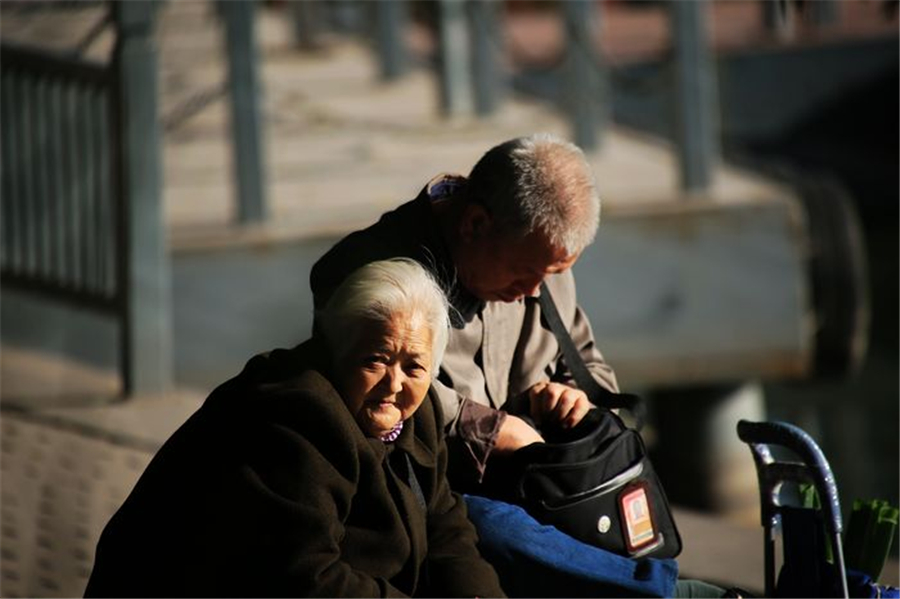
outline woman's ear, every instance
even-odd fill
[[[460,221],[460,235],[463,241],[468,242],[481,240],[487,236],[491,230],[492,224],[491,216],[482,205],[475,203],[467,203],[463,210]]]

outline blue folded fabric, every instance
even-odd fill
[[[540,524],[518,506],[477,496],[465,495],[465,499],[471,520],[478,530],[480,553],[496,568],[503,589],[511,597],[672,597],[678,573],[677,561],[670,559],[645,558],[633,560],[578,541],[553,527]]]
[[[895,599],[900,598],[900,589],[890,586],[877,584],[869,575],[863,572],[852,569],[847,569],[846,573],[848,586],[849,596],[856,598],[874,598]]]

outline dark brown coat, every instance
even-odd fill
[[[278,350],[253,358],[240,375],[220,386],[159,451],[127,500],[103,531],[87,596],[277,596],[366,597],[415,595],[488,597],[503,595],[493,569],[476,553],[476,533],[466,517],[464,501],[450,491],[446,479],[446,447],[441,437],[439,409],[430,394],[393,445],[365,437],[327,378],[320,361],[321,349],[310,341],[292,350]],[[410,464],[427,503],[427,516],[409,481]]]

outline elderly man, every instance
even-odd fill
[[[584,392],[577,388],[536,298],[541,282],[546,282],[563,321],[593,377],[604,387],[617,392],[616,377],[597,349],[588,320],[576,302],[575,284],[570,268],[595,235],[600,215],[600,202],[589,165],[579,147],[548,134],[512,139],[489,150],[466,177],[442,174],[430,182],[415,199],[382,216],[376,224],[347,236],[317,262],[310,276],[316,306],[322,306],[344,277],[365,262],[400,256],[414,258],[433,272],[451,300],[452,332],[436,387],[447,418],[446,429],[457,451],[452,478],[466,488],[482,480],[491,460],[541,439],[539,432],[515,413],[530,415],[536,423],[555,421],[567,427],[576,424],[591,407]]]

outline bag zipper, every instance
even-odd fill
[[[633,466],[625,470],[611,479],[597,486],[570,496],[569,496],[564,504],[553,506],[547,504],[546,500],[541,500],[540,502],[543,508],[551,511],[570,507],[597,495],[603,495],[620,488],[641,475],[643,471],[643,460],[640,460]]]

